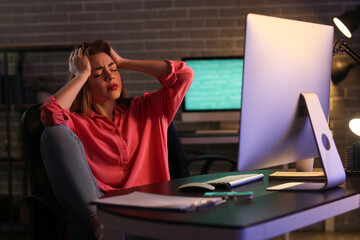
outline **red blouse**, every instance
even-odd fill
[[[114,122],[103,116],[96,114],[93,110],[88,116],[84,117],[76,113],[61,108],[53,96],[48,99],[41,108],[41,120],[45,126],[64,125],[70,128],[79,138],[84,146],[88,162],[101,191],[105,192],[121,188],[125,188],[162,181],[169,180],[167,142],[167,129],[178,109],[193,80],[194,71],[183,62],[177,61],[168,61],[172,69],[170,73],[157,77],[163,87],[156,92],[146,93],[141,97],[135,97],[127,109],[123,109],[118,106],[115,110]]]

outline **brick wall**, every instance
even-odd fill
[[[213,0],[60,0],[14,0],[10,1],[0,0],[0,45],[17,44],[71,44],[89,40],[102,39],[108,40],[119,53],[127,58],[154,59],[173,59],[178,60],[185,56],[208,56],[243,55],[245,15],[250,12],[332,25],[332,17],[340,14],[348,9],[353,9],[360,4],[360,0]],[[349,74],[345,80],[336,86],[332,85],[330,105],[330,123],[340,154],[344,158],[344,147],[351,144],[358,139],[348,130],[347,124],[352,115],[360,110],[360,83],[359,79],[360,67],[355,67]],[[54,84],[64,84],[67,77],[67,63],[69,52],[59,53],[32,53],[24,55],[24,64],[23,68],[26,87],[34,84],[38,76],[50,76],[54,78]],[[159,88],[157,81],[141,74],[124,72],[123,76],[130,95],[139,95],[145,91],[151,91]],[[350,46],[358,52],[360,48],[360,28],[351,39],[347,41]],[[4,151],[4,122],[1,120],[0,125],[1,129],[0,158],[5,156]],[[236,146],[215,149],[222,150],[231,155],[236,156]],[[16,125],[12,128],[13,141],[19,141],[17,123],[11,123]],[[26,102],[35,102],[34,94],[28,89]],[[13,155],[18,157],[20,148],[18,142],[14,142]],[[334,41],[341,38],[341,34],[335,29]],[[16,72],[16,64],[12,62],[12,72]],[[18,119],[20,114],[16,115],[16,110],[11,119]],[[4,108],[1,108],[1,119],[4,115]],[[17,59],[16,53],[11,59]],[[3,62],[3,56],[0,56],[0,61]],[[177,120],[177,124],[181,127],[181,123]]]

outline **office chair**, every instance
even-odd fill
[[[26,173],[29,178],[30,194],[24,197],[29,206],[31,235],[31,239],[41,240],[42,239],[64,239],[66,232],[67,224],[70,218],[65,209],[57,202],[48,179],[42,160],[40,150],[40,138],[44,128],[40,119],[40,103],[27,109],[23,114],[21,118],[22,148],[22,154],[26,167]],[[172,179],[189,176],[185,152],[173,123],[171,123],[168,129],[169,172]]]
[[[57,202],[49,182],[42,160],[40,150],[40,138],[44,128],[40,120],[40,105],[36,105],[27,109],[23,114],[21,120],[22,148],[22,156],[25,162],[26,170],[26,176],[28,174],[30,190],[30,195],[24,197],[29,206],[30,221],[31,235],[31,239],[64,239],[66,230],[66,228],[69,217],[65,210]]]
[[[190,169],[195,171],[191,171],[193,175],[202,175],[211,173],[222,172],[229,172],[237,170],[237,161],[229,157],[223,155],[213,154],[208,154],[198,150],[186,150],[187,158],[188,167],[187,168],[190,175]]]

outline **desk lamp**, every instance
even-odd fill
[[[335,24],[339,29],[346,37],[351,38],[352,34],[360,24],[360,6],[357,6],[356,10],[347,11],[338,17],[334,17],[333,20]],[[334,67],[335,71],[332,75],[333,82],[336,84],[344,78],[345,78],[350,69],[355,66],[355,64],[347,63],[343,64],[338,62]],[[333,52],[333,56],[340,52],[344,52],[346,53],[359,64],[360,62],[360,56],[352,49],[348,46],[344,40],[340,40],[335,43]],[[350,130],[356,135],[360,136],[360,114],[354,116],[354,118],[350,120],[349,125]]]
[[[346,37],[351,38],[352,36],[352,34],[360,24],[360,5],[358,5],[356,10],[353,10],[347,11],[338,17],[334,17],[333,20],[335,24],[339,29]]]

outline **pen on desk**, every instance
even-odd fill
[[[204,193],[204,197],[222,197],[223,199],[230,200],[247,199],[253,199],[254,193],[250,191],[246,192],[236,192],[232,191],[230,192],[208,192]]]
[[[226,202],[226,200],[217,201],[213,200],[199,200],[195,202],[182,210],[186,211],[190,211],[199,210],[203,208],[207,208],[209,207],[216,206],[218,205]]]

